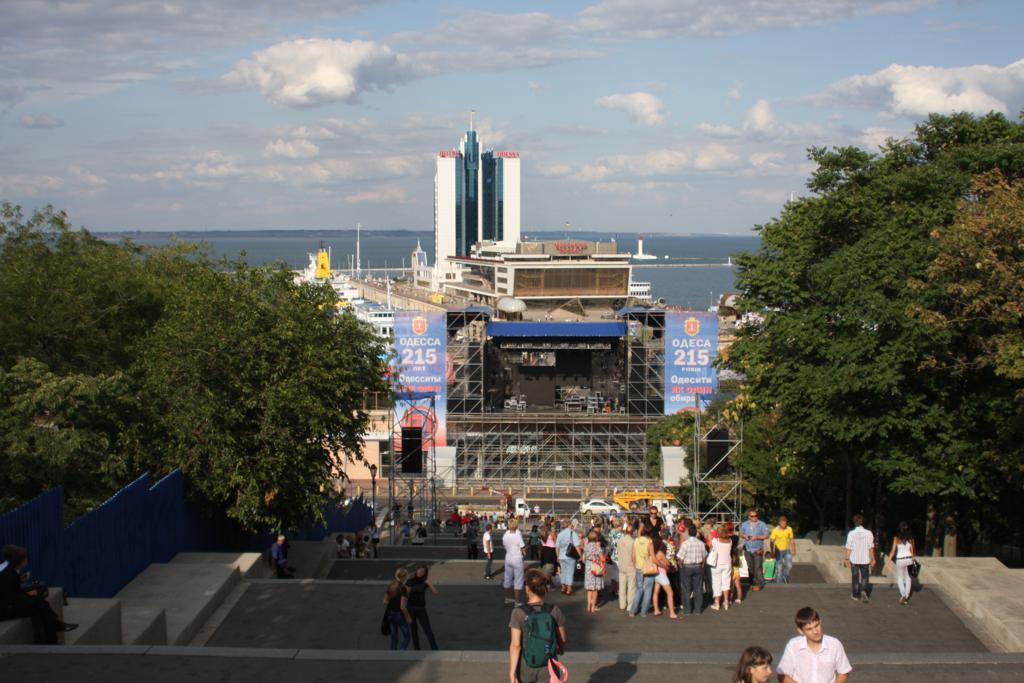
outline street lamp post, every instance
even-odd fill
[[[378,467],[376,464],[370,464],[369,469],[371,477],[372,499],[373,519],[376,520],[376,486],[375,484]]]

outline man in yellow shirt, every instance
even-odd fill
[[[777,563],[777,583],[789,583],[789,576],[796,553],[796,545],[794,541],[794,533],[792,527],[788,527],[788,520],[786,516],[780,516],[778,524],[770,533],[770,542],[775,551]]]

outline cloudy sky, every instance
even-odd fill
[[[457,145],[473,108],[485,146],[522,152],[524,231],[572,226],[593,230],[745,233],[778,213],[786,197],[805,190],[807,146],[856,144],[874,150],[887,136],[902,136],[928,112],[1000,111],[1015,119],[1024,106],[1024,3],[1014,0],[611,0],[512,3],[345,0],[10,0],[0,3],[0,198],[31,208],[49,203],[68,210],[74,222],[98,230],[309,228],[432,228],[434,154]]]

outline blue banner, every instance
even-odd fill
[[[685,311],[681,312],[667,312],[665,318],[665,415],[696,409],[696,395],[716,394],[718,383],[716,370],[712,365],[718,351],[718,315],[712,312]]]
[[[445,312],[400,311],[395,313],[395,388],[398,395],[395,406],[399,427],[419,427],[423,430],[422,441],[424,452],[432,446],[446,446],[446,420],[447,382],[450,371],[446,348],[447,333]],[[434,396],[432,407],[429,397]]]

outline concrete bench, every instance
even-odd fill
[[[65,634],[65,645],[122,645],[122,622],[121,601],[116,599],[102,599],[72,598],[64,609],[64,619],[69,622],[79,624],[79,629]]]
[[[130,602],[122,602],[121,619],[122,643],[126,645],[168,645],[166,612],[164,608],[158,605],[136,603]]]
[[[138,639],[159,630],[159,611],[164,611],[166,642],[157,644],[186,645],[241,578],[238,568],[227,564],[196,562],[182,562],[165,564],[152,564],[118,594],[125,617],[123,628],[126,643],[138,643]]]
[[[31,618],[23,618],[0,621],[0,644],[34,644]],[[48,597],[48,601],[51,607],[63,621],[63,590],[59,587],[50,587]],[[62,642],[63,634],[58,634],[58,642]]]

